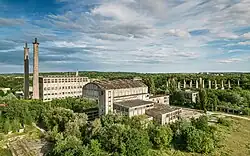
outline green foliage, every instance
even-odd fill
[[[198,129],[205,131],[208,131],[209,129],[208,121],[208,117],[204,115],[196,119],[192,119],[191,121],[192,125]]]
[[[201,89],[199,92],[200,102],[200,109],[205,111],[206,113],[207,107],[206,109],[208,101],[207,94],[205,89]]]
[[[5,94],[1,89],[0,91],[0,97],[6,96],[5,95]]]
[[[163,149],[164,148],[169,147],[173,137],[173,134],[171,128],[168,126],[159,126],[161,125],[153,126],[154,125],[150,126],[148,132],[149,130],[148,134],[149,133],[150,140],[155,148],[159,149]]]
[[[206,132],[199,129],[192,128],[187,134],[187,150],[191,152],[204,153],[208,153],[214,150],[214,143],[212,139],[208,136]]]
[[[228,119],[221,117],[219,118],[218,119],[218,123],[224,126],[228,126],[227,127],[231,126],[232,122]]]

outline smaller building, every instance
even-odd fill
[[[117,102],[115,102],[113,106],[114,112],[115,113],[116,113],[129,116],[130,117],[141,115],[144,115],[146,111],[146,110],[150,109],[154,107],[154,103],[151,101],[146,101],[138,99],[136,100],[132,100]]]
[[[149,99],[150,100],[154,102],[154,103],[163,104],[169,105],[169,95],[156,95],[154,96],[150,96]]]
[[[188,100],[189,100],[190,103],[196,103],[197,101],[197,97],[199,96],[199,92],[190,90],[185,90],[184,93],[184,97]]]
[[[159,124],[163,125],[176,122],[179,118],[182,112],[182,108],[172,107],[162,104],[155,104],[154,107],[155,108],[149,109],[146,111],[146,115],[151,116],[153,117],[154,121],[158,122]]]

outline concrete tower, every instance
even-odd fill
[[[33,99],[39,99],[39,64],[38,51],[38,47],[39,43],[37,42],[37,38],[35,38],[35,42],[33,42]]]
[[[24,51],[24,99],[29,99],[29,49],[27,45],[27,41],[25,44]]]

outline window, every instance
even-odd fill
[[[62,83],[66,82],[64,81],[66,80],[62,79]]]
[[[47,90],[50,90],[50,87],[48,87]]]
[[[52,90],[54,90],[54,87],[52,87]]]
[[[51,83],[54,83],[54,79],[53,80],[52,78]]]
[[[57,83],[57,79],[55,79],[55,83]]]
[[[46,80],[49,82],[47,83],[50,83],[50,79]]]
[[[45,90],[48,88],[44,87],[44,91]]]
[[[64,89],[64,86],[61,88]]]

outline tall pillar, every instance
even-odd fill
[[[229,90],[231,88],[231,84],[229,79],[228,81],[228,86]]]
[[[39,62],[38,47],[39,43],[37,42],[37,38],[35,38],[35,42],[33,42],[33,99],[39,99]]]
[[[183,85],[184,90],[186,87],[186,80],[184,78]]]
[[[178,82],[178,89],[181,89],[181,84],[182,83]]]
[[[208,88],[211,89],[211,80],[208,80]]]
[[[29,99],[29,49],[27,45],[27,43],[25,43],[24,52],[24,99]]]
[[[169,85],[169,80],[167,80],[166,82],[166,86],[168,89]]]
[[[199,84],[197,79],[196,81],[196,89],[200,88],[199,87]]]
[[[192,88],[192,80],[190,80],[190,84],[189,87]]]
[[[217,82],[217,80],[215,80],[215,89],[218,89]]]
[[[222,79],[221,84],[221,89],[224,90],[224,81]]]
[[[202,78],[199,79],[200,83],[200,87],[202,84]]]
[[[240,81],[238,79],[237,84],[239,88],[240,86]]]
[[[205,80],[202,80],[202,87],[204,90],[205,86]]]

